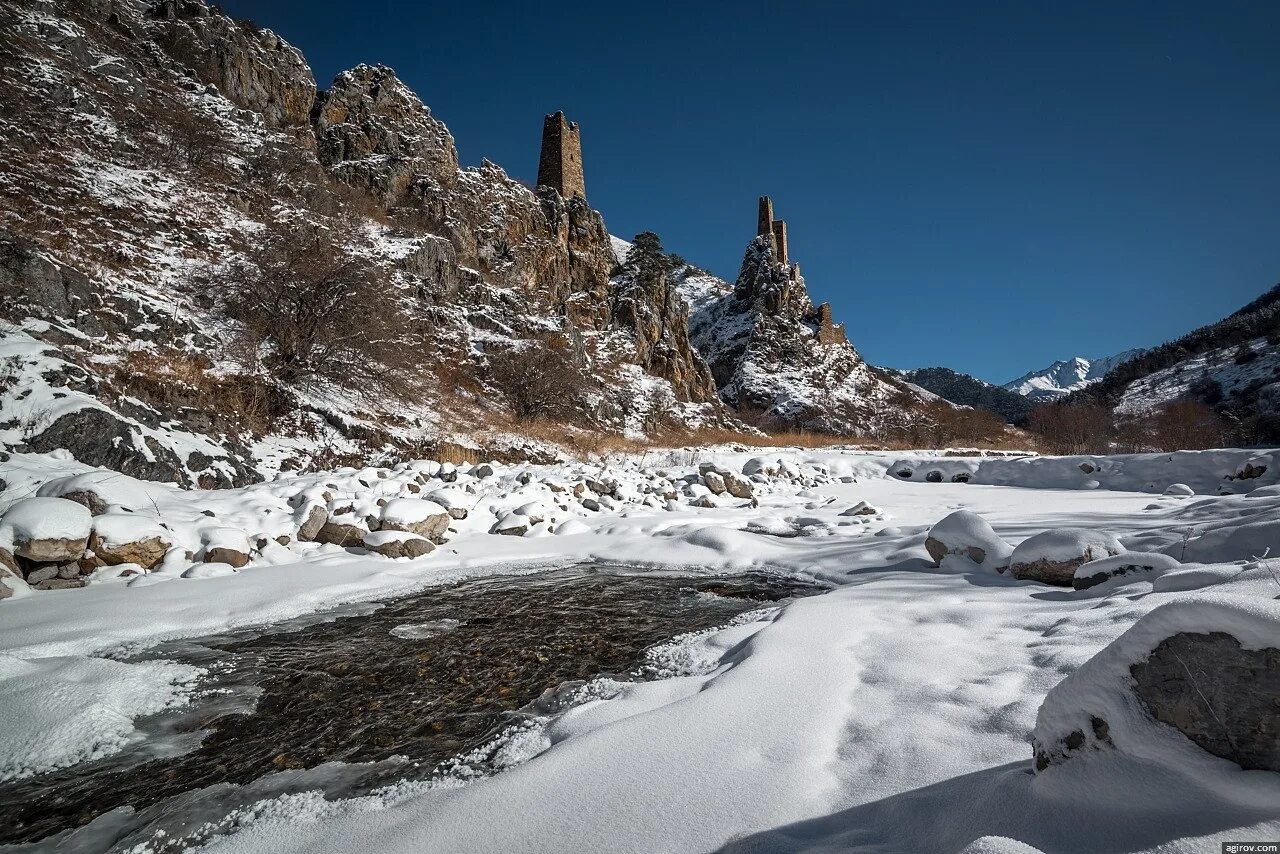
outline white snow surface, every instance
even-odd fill
[[[1029,740],[1077,722],[1082,686],[1101,684],[1120,703],[1116,669],[1176,627],[1231,630],[1247,645],[1276,644],[1280,563],[1237,554],[1279,533],[1280,495],[1271,476],[1227,483],[1240,494],[1215,495],[1223,472],[1273,451],[1220,451],[1146,458],[1092,457],[1100,488],[1081,488],[1078,458],[1012,460],[832,450],[693,449],[600,465],[495,466],[494,477],[440,481],[441,466],[422,461],[393,468],[292,476],[245,489],[199,492],[147,483],[148,507],[182,546],[211,527],[239,527],[253,542],[292,532],[313,505],[376,514],[377,501],[448,489],[475,499],[467,519],[453,521],[452,540],[422,559],[392,561],[363,551],[305,543],[256,545],[246,568],[194,578],[178,547],[157,572],[69,591],[40,592],[0,603],[0,719],[22,723],[0,729],[0,769],[13,778],[120,750],[135,736],[134,718],[190,698],[196,674],[126,657],[161,641],[252,626],[485,574],[526,573],[585,559],[649,569],[723,573],[762,568],[825,580],[835,589],[654,650],[656,682],[593,681],[565,695],[561,710],[501,743],[502,773],[461,783],[401,783],[364,797],[328,801],[318,792],[274,796],[232,812],[189,843],[198,850],[241,853],[374,851],[749,852],[1195,852],[1218,849],[1221,841],[1280,838],[1278,775],[1239,771],[1153,724],[1114,731],[1118,749],[1032,776]],[[957,509],[975,512],[1012,545],[1054,527],[1113,533],[1128,550],[1167,554],[1184,567],[1080,592],[1014,580],[959,560],[934,569],[922,545],[929,528]],[[760,506],[734,499],[710,508],[691,506],[699,461],[749,472]],[[85,472],[66,459],[16,454],[6,465],[7,497],[34,493],[44,482]],[[550,515],[522,537],[490,535],[494,522],[536,501]],[[920,469],[962,463],[974,477],[968,484],[898,478],[893,469],[907,460]],[[571,486],[586,479],[613,493],[583,492],[604,509],[586,510]],[[1175,482],[1193,484],[1203,498],[1161,496]],[[874,514],[843,515],[863,501]],[[45,715],[52,702],[67,714]]]
[[[5,509],[0,519],[0,543],[42,540],[86,540],[93,524],[89,511],[82,505],[60,498],[31,497],[19,500]]]

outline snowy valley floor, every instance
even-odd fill
[[[658,681],[588,685],[579,702],[512,739],[510,769],[472,782],[405,783],[368,796],[330,801],[317,794],[291,794],[240,808],[189,840],[208,852],[780,852],[1209,852],[1225,841],[1280,841],[1280,773],[1247,770],[1207,753],[1164,724],[1111,720],[1114,743],[1033,774],[1030,740],[1047,693],[1154,609],[1177,602],[1166,624],[1196,626],[1216,615],[1248,645],[1280,647],[1280,563],[1255,559],[1280,551],[1280,492],[1276,467],[1226,496],[1212,494],[1251,453],[1095,459],[1099,474],[1083,473],[1078,460],[1019,462],[799,451],[782,453],[794,476],[757,480],[758,508],[736,501],[626,503],[587,514],[575,507],[527,537],[494,536],[487,530],[507,515],[505,505],[459,523],[456,536],[424,559],[395,561],[324,546],[295,556],[273,552],[238,572],[183,578],[177,569],[14,598],[0,606],[0,781],[114,753],[137,737],[132,718],[186,701],[200,675],[175,663],[94,657],[296,616],[481,574],[526,572],[582,561],[724,573],[763,568],[831,582],[833,591],[765,611],[760,619],[688,638],[668,652],[675,675]],[[957,508],[977,512],[1011,545],[1049,528],[1074,527],[1112,532],[1132,551],[1162,551],[1192,566],[1080,591],[1017,580],[961,557],[934,567],[923,545],[928,528]],[[520,484],[518,469],[497,472],[506,503],[527,502],[537,484],[577,474],[539,466],[534,484]],[[270,490],[266,485],[205,498],[226,519]],[[1109,709],[1106,681],[1081,678],[1075,696]],[[126,840],[138,854],[160,848],[143,827]],[[753,454],[705,454],[734,472]],[[46,462],[31,458],[23,471],[34,487]],[[1162,496],[1177,481],[1209,495]],[[1071,709],[1042,713],[1045,735]],[[659,466],[673,483],[697,467]],[[634,465],[617,475],[642,480],[647,469]],[[42,844],[73,851],[74,838]],[[971,483],[944,482],[963,468]],[[947,475],[942,483],[923,481],[935,469]],[[849,515],[860,501],[873,512]]]

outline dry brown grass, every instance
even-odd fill
[[[115,365],[106,379],[107,389],[118,397],[132,396],[165,413],[199,415],[224,431],[236,433],[245,432],[261,435],[269,431],[283,415],[294,408],[287,395],[257,376],[249,374],[216,375],[210,372],[211,364],[205,356],[171,348],[152,351],[128,351]],[[203,425],[193,425],[198,431]]]

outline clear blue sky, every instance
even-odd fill
[[[754,228],[756,197],[771,194],[815,301],[829,300],[858,348],[873,362],[898,367],[944,365],[998,382],[1071,355],[1097,356],[1161,341],[1228,313],[1280,281],[1280,2],[1051,2],[651,3],[436,3],[224,0],[228,12],[274,29],[305,52],[322,87],[339,71],[362,62],[389,64],[450,127],[466,165],[488,157],[523,179],[535,178],[542,115],[560,108],[582,125],[587,195],[616,235],[655,230],[669,248],[731,280]]]

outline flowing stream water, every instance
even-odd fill
[[[596,566],[473,580],[431,589],[385,603],[240,633],[165,644],[146,656],[194,663],[209,670],[196,701],[186,708],[138,722],[147,739],[111,758],[0,785],[0,847],[20,851],[104,851],[118,849],[162,828],[174,842],[201,822],[242,804],[288,792],[322,789],[328,798],[359,795],[396,781],[482,775],[502,768],[485,748],[501,742],[500,734],[541,712],[537,702],[546,692],[604,675],[631,681],[661,675],[645,669],[645,650],[681,634],[722,626],[750,611],[793,597],[822,592],[822,588],[799,580],[761,573],[719,577],[630,572],[624,567]]]

